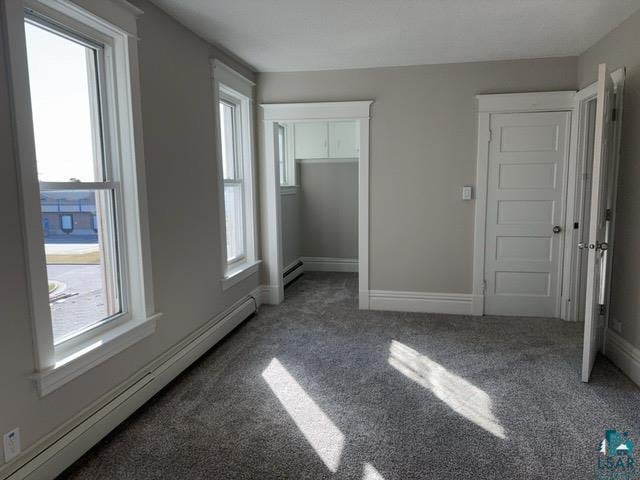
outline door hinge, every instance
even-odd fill
[[[483,294],[486,293],[487,287],[487,281],[485,280],[483,280]]]
[[[493,139],[493,133],[492,129],[489,129],[489,144]]]
[[[612,214],[612,209],[607,209],[605,213],[605,221],[612,221],[613,213]]]
[[[599,314],[602,315],[606,315],[606,305],[602,304],[600,305],[599,306]]]
[[[611,115],[611,120],[612,122],[616,122],[617,116],[617,109],[613,107]]]

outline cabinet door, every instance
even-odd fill
[[[299,123],[295,124],[295,147],[296,159],[317,159],[328,158],[328,127],[326,122],[310,122],[308,123]]]
[[[333,122],[329,124],[329,158],[355,158],[359,157],[359,139],[357,122],[351,121],[346,121],[342,122]]]

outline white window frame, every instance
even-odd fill
[[[222,287],[225,291],[258,271],[260,262],[257,257],[256,237],[257,227],[256,219],[255,168],[253,130],[254,83],[216,58],[211,63],[213,90],[213,106],[215,120],[219,209],[222,276]],[[221,100],[234,103],[239,110],[237,121],[238,134],[236,139],[241,144],[236,146],[236,153],[241,156],[242,168],[244,203],[243,213],[244,217],[245,255],[242,259],[227,262],[226,232],[224,190],[224,183],[221,136],[220,129],[220,113],[219,104]]]
[[[5,0],[3,4],[9,62],[13,120],[15,131],[28,270],[31,309],[36,357],[36,371],[32,376],[42,397],[153,333],[160,314],[155,311],[153,294],[146,193],[138,63],[136,18],[143,12],[124,0],[85,0],[82,7],[68,0]],[[109,164],[118,174],[121,211],[117,227],[122,230],[120,250],[122,293],[127,300],[123,307],[127,311],[116,321],[107,322],[59,344],[54,344],[48,293],[46,262],[40,206],[40,187],[38,183],[33,123],[31,107],[24,22],[28,11],[90,38],[97,38],[104,48],[105,121],[111,135],[106,138],[111,160]],[[83,183],[84,188],[91,188],[90,183]]]

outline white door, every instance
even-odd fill
[[[560,284],[564,189],[564,175],[569,153],[570,112],[538,112],[527,113],[493,114],[490,119],[489,167],[488,174],[485,265],[485,313],[497,315],[555,317],[559,315]]]
[[[584,340],[582,374],[582,381],[588,382],[602,336],[600,305],[604,305],[607,281],[607,252],[609,240],[609,222],[606,215],[609,179],[611,168],[610,142],[613,101],[613,83],[611,77],[607,72],[605,64],[600,64],[598,75],[597,99],[592,177],[589,234],[588,243],[579,245],[583,250],[588,248]]]

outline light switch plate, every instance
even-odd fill
[[[472,200],[473,191],[472,186],[463,186],[462,189],[462,198],[465,202],[466,201]]]
[[[20,432],[18,427],[13,430],[8,432],[3,435],[4,457],[5,462],[9,462],[11,460],[19,454],[21,450],[20,443]]]

